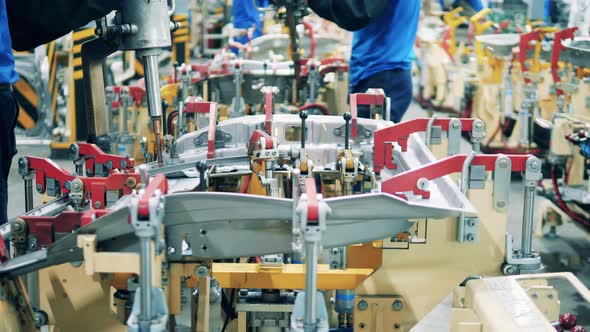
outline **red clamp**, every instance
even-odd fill
[[[112,174],[115,170],[124,171],[133,171],[135,164],[134,159],[130,157],[124,157],[105,153],[96,145],[88,143],[74,143],[78,146],[79,156],[75,156],[85,158],[86,170],[91,170],[89,176],[95,176],[95,165],[98,163],[110,169],[109,173]]]
[[[4,261],[8,260],[9,256],[8,252],[6,249],[4,240],[0,240],[0,263],[4,262]]]
[[[274,110],[274,106],[273,97],[276,92],[277,91],[275,87],[266,86],[261,89],[265,97],[265,121],[264,126],[266,134],[272,135],[272,121]]]
[[[554,33],[554,43],[552,51],[551,62],[551,70],[554,84],[560,83],[560,79],[558,73],[558,64],[560,56],[561,51],[565,49],[562,43],[565,40],[574,38],[574,33],[579,29],[576,27],[572,27]],[[558,96],[564,93],[562,90],[557,88],[556,92]]]
[[[461,172],[464,163],[468,155],[454,155],[430,164],[398,174],[382,182],[381,187],[382,192],[388,193],[394,195],[405,192],[411,191],[416,195],[420,195],[424,198],[430,198],[430,191],[418,187],[419,180],[423,178],[429,180],[436,179],[454,173]],[[503,156],[508,157],[512,163],[512,172],[526,171],[526,162],[533,155],[476,155],[470,165],[476,165],[485,166],[487,172],[495,170],[495,163],[497,158]]]
[[[149,214],[150,216],[149,207],[149,202],[152,197],[154,197],[157,191],[164,195],[168,193],[168,183],[166,177],[162,174],[157,174],[156,176],[149,180],[149,182],[145,188],[142,196],[139,201],[138,206],[138,220],[149,220]]]
[[[250,156],[255,150],[264,148],[265,149],[273,149],[274,143],[272,136],[271,136],[265,132],[258,129],[257,128],[252,134],[249,141],[248,152]],[[263,147],[259,145],[261,137],[262,138],[264,138],[266,143],[264,147]]]
[[[535,48],[530,42],[535,41],[540,42],[541,38],[541,34],[539,30],[534,31],[520,35],[519,48],[519,58],[521,67],[521,71],[524,73],[528,71],[526,64],[526,60],[527,50]],[[525,77],[525,82],[528,83],[531,81]]]
[[[305,190],[307,198],[307,222],[315,224],[319,223],[319,201],[317,195],[316,183],[314,178],[305,178]]]
[[[418,132],[423,132],[427,130],[430,118],[419,118],[398,123],[386,128],[374,131],[374,162],[373,166],[375,171],[379,171],[383,168],[396,169],[397,165],[393,164],[392,160],[393,158],[392,153],[393,143],[397,143],[403,152],[407,151],[409,135]],[[458,118],[461,123],[461,131],[466,132],[472,131],[474,122],[478,119],[470,118]],[[433,126],[440,126],[443,131],[448,131],[451,120],[455,120],[450,118],[434,119]]]
[[[352,119],[351,120],[351,138],[357,138],[357,105],[383,105],[385,100],[385,95],[381,93],[356,93],[354,94],[350,94],[350,103]]]
[[[56,233],[70,233],[82,226],[82,220],[83,212],[65,211],[55,216],[21,216],[20,218],[26,222],[28,232],[36,237],[38,247],[47,247],[54,243],[56,239]]]
[[[84,198],[90,197],[93,208],[104,208],[106,205],[106,195],[108,191],[112,191],[119,192],[124,195],[131,193],[136,183],[140,181],[140,175],[135,173],[114,173],[107,177],[77,177],[72,175],[67,171],[52,161],[44,158],[32,157],[28,157],[29,170],[35,170],[35,180],[37,191],[42,193],[46,192],[47,179],[51,179],[56,181],[58,186],[52,196],[57,196],[61,194],[66,194],[70,192],[69,186],[76,177],[82,181],[84,188]]]
[[[95,221],[94,220],[99,218],[111,212],[110,210],[106,209],[100,209],[96,210],[89,210],[84,213],[81,217],[81,225],[82,227],[86,226],[91,223]]]
[[[185,113],[190,114],[195,114],[199,113],[204,114],[210,114],[211,110],[212,104],[217,104],[210,102],[206,102],[201,100],[200,101],[198,97],[191,96],[186,99],[184,104],[185,106]]]
[[[105,88],[106,91],[110,91],[116,98],[112,102],[112,107],[117,109],[120,105],[121,99],[121,95],[123,91],[127,91],[132,98],[133,102],[137,106],[141,105],[146,95],[145,89],[139,86],[109,86]]]

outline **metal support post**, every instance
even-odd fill
[[[306,266],[305,283],[305,319],[304,321],[305,331],[315,331],[315,327],[317,322],[316,315],[317,291],[317,267],[319,247],[319,242],[305,241],[305,262]]]
[[[460,191],[464,194],[467,194],[467,190],[469,189],[470,166],[472,162],[476,155],[476,151],[472,151],[467,157],[463,163],[461,176],[459,186]],[[465,243],[465,216],[464,212],[461,212],[458,218],[457,233],[457,242],[461,243]]]
[[[158,61],[158,52],[149,53],[142,55],[144,65],[146,93],[148,104],[148,111],[151,118],[155,137],[155,156],[158,163],[161,167],[163,165],[162,154],[161,129],[162,109],[162,103],[160,91]]]
[[[535,190],[537,186],[537,182],[542,178],[540,161],[536,157],[532,157],[527,160],[525,175],[524,203],[523,206],[523,222],[522,227],[521,250],[521,255],[524,257],[530,257],[532,253],[533,225],[534,208],[535,198]]]

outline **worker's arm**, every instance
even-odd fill
[[[21,51],[28,50],[51,41],[70,32],[75,29],[85,25],[91,21],[102,17],[119,7],[123,0],[6,0],[7,11],[10,31],[12,39],[12,45],[15,50]]]
[[[385,8],[390,0],[308,0],[308,4],[311,9],[321,17],[335,23],[340,27],[346,30],[353,31],[361,29],[369,24],[373,19],[377,18],[383,13]],[[418,0],[403,0],[406,1],[420,1]]]

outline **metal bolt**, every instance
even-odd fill
[[[208,273],[208,268],[202,264],[195,269],[195,273],[199,278],[203,278],[207,277]]]
[[[366,324],[364,323],[360,323],[359,326],[360,329],[364,329],[366,326]]]
[[[331,269],[337,269],[339,268],[339,264],[336,262],[332,262],[331,265]]]
[[[530,168],[533,169],[537,169],[539,167],[539,163],[538,161],[534,161],[530,164]]]
[[[535,299],[539,298],[538,297],[538,295],[536,292],[532,294],[532,298]]]
[[[207,234],[207,230],[205,229],[201,229],[200,232],[201,235],[206,235]]]
[[[367,310],[368,306],[368,304],[365,300],[361,300],[361,302],[360,300],[357,306],[360,311],[364,311]]]
[[[80,190],[80,186],[81,184],[77,181],[75,182],[73,182],[71,186],[74,191]]]
[[[120,163],[120,167],[123,168],[127,168],[127,164],[126,160],[122,160]]]
[[[459,128],[460,124],[461,123],[457,121],[453,121],[451,122],[452,124],[452,128]]]
[[[31,251],[32,250],[36,250],[38,246],[37,241],[33,239],[30,243],[29,247]]]
[[[112,160],[111,162],[110,160],[106,162],[105,166],[107,169],[111,169],[113,165],[112,164]]]
[[[419,178],[421,179],[418,179],[416,186],[421,190],[426,190],[428,187],[428,179],[424,178]]]
[[[473,234],[470,234],[466,235],[466,239],[468,242],[472,242],[476,239],[475,238]]]
[[[476,121],[474,124],[474,127],[477,129],[481,129],[483,128],[483,124],[480,122]]]
[[[549,299],[553,299],[554,297],[555,296],[551,293],[550,293],[547,295]]]
[[[506,168],[508,165],[508,161],[505,159],[501,159],[499,162],[499,167],[502,168]]]
[[[64,185],[67,190],[71,190],[71,181],[66,181],[65,184],[66,185]]]
[[[41,184],[37,184],[36,186],[36,190],[40,193],[42,192],[43,188]]]
[[[343,132],[339,129],[335,129],[334,132],[334,133],[336,136],[340,136],[342,133]]]
[[[393,325],[394,329],[400,329],[401,325],[398,323],[396,323]]]
[[[90,169],[86,169],[86,175],[89,177],[91,177],[93,174],[92,170]]]
[[[339,254],[339,250],[337,248],[333,248],[331,252],[332,255],[337,255]]]
[[[496,207],[503,208],[506,206],[506,202],[503,200],[499,200],[496,205],[498,206]]]
[[[467,225],[470,227],[474,227],[476,225],[476,221],[473,219],[468,219],[467,221]]]
[[[369,130],[365,130],[364,135],[366,138],[370,138],[372,135],[371,131]]]
[[[398,299],[393,302],[392,307],[394,311],[401,311],[403,308],[403,302],[400,300]]]
[[[208,250],[208,247],[204,244],[200,246],[201,250],[206,251]]]
[[[100,208],[101,206],[101,202],[99,201],[95,201],[93,204],[96,209]]]
[[[169,255],[173,255],[175,253],[176,249],[173,247],[168,247],[167,251]]]

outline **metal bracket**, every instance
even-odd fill
[[[449,156],[454,155],[460,153],[461,129],[462,125],[460,120],[454,118],[450,120],[449,127],[447,134],[448,140],[447,155]]]
[[[501,156],[496,159],[495,166],[495,170],[493,174],[493,204],[495,211],[502,212],[506,211],[509,205],[510,186],[511,180],[512,164],[511,159],[505,156]]]
[[[329,261],[329,268],[332,270],[346,270],[347,264],[347,247],[339,247],[337,248],[333,248],[330,250]]]
[[[485,124],[482,120],[478,119],[476,119],[473,124],[472,130],[471,133],[471,139],[472,147],[473,151],[478,152],[480,152],[480,144],[483,139],[485,136]]]
[[[469,170],[469,180],[468,189],[484,189],[487,176],[486,167],[483,165],[470,165]]]
[[[372,131],[359,124],[357,124],[357,132],[358,136],[361,136],[365,138],[371,138],[373,134]],[[334,128],[333,133],[336,137],[341,137],[345,135],[346,128],[346,124],[336,128]]]
[[[472,243],[477,242],[479,241],[478,234],[478,229],[479,221],[477,217],[466,217],[462,219],[463,223],[463,227],[464,233],[463,242],[467,242]]]

